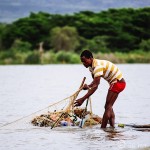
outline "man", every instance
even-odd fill
[[[88,50],[84,50],[81,54],[80,57],[81,61],[86,68],[90,68],[89,69],[92,75],[93,79],[92,83],[89,85],[85,84],[83,87],[84,90],[88,90],[87,94],[85,95],[81,98],[76,100],[75,102],[75,106],[81,106],[84,101],[96,91],[100,82],[101,77],[108,81],[109,85],[110,85],[106,99],[105,108],[105,112],[104,112],[102,121],[101,128],[106,128],[106,127],[109,121],[110,127],[111,125],[114,129],[115,119],[115,115],[113,109],[113,105],[117,98],[119,94],[119,93],[123,91],[126,85],[126,83],[121,72],[118,67],[114,64],[106,60],[100,60],[93,58],[93,57],[92,53]]]

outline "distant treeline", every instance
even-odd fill
[[[13,55],[13,53],[27,53],[35,51],[35,50],[50,51],[55,53],[60,51],[64,51],[78,53],[85,49],[89,49],[95,53],[106,53],[121,52],[126,53],[133,52],[139,50],[145,52],[150,52],[150,7],[145,8],[133,9],[134,8],[112,9],[96,13],[89,11],[83,11],[78,13],[61,15],[62,14],[51,14],[43,12],[35,13],[31,13],[27,18],[21,18],[16,21],[9,24],[0,23],[0,52],[6,52],[5,56],[6,55]]]

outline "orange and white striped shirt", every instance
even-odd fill
[[[103,77],[106,81],[108,81],[109,84],[115,83],[117,80],[121,80],[123,77],[122,73],[121,72],[117,66],[111,62],[106,60],[103,60],[93,59],[92,67],[89,67],[90,72],[92,73],[93,77],[97,77],[99,76]]]

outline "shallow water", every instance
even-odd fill
[[[0,66],[0,126],[26,116],[43,108],[47,107],[50,103],[58,101],[73,94],[78,88],[84,76],[87,76],[86,83],[90,83],[92,79],[88,70],[81,65],[39,65],[27,66],[21,65],[19,66]],[[0,150],[25,150],[29,149],[44,150],[50,149],[51,150],[57,150],[61,149],[70,150],[70,149],[87,150],[94,149],[92,150],[125,149],[150,149],[150,132],[144,132],[136,131],[129,127],[122,129],[116,129],[123,131],[119,133],[112,133],[106,132],[100,129],[100,125],[89,128],[85,128],[81,129],[77,127],[71,127],[55,128],[52,130],[49,128],[43,128],[32,126],[30,123],[31,117],[26,117],[26,118],[2,128],[0,128]],[[118,65],[122,71],[127,82],[127,87],[120,95],[114,106],[116,117],[116,123],[135,124],[150,124],[150,79],[149,81],[150,73],[150,64],[137,64],[129,65],[125,65]],[[93,112],[98,115],[102,116],[104,111],[105,98],[107,93],[108,86],[107,82],[102,79],[99,88],[92,97]],[[84,94],[82,91],[80,96]]]

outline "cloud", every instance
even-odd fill
[[[11,22],[19,18],[21,18],[29,15],[31,11],[32,12],[36,12],[41,11],[51,13],[60,13],[62,14],[78,12],[80,11],[87,10],[98,12],[102,10],[105,10],[109,8],[115,8],[132,7],[136,8],[150,6],[150,1],[148,0],[1,0],[0,3],[0,22]]]

